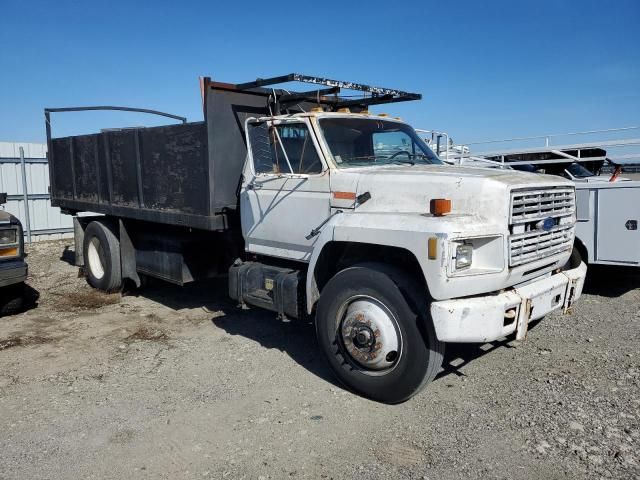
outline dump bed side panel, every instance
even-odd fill
[[[88,135],[52,139],[50,160],[52,164],[52,204],[71,210],[82,210],[152,221],[210,229],[218,229],[225,226],[219,211],[210,209],[211,197],[207,129],[204,122],[182,124],[147,128],[133,128]]]
[[[142,186],[142,203],[149,208],[165,210],[175,210],[190,214],[209,215],[208,199],[209,195],[206,129],[204,123],[176,125],[165,127],[140,130],[141,160],[142,177],[145,181]]]

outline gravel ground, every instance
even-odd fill
[[[387,406],[362,399],[337,386],[319,353],[312,326],[297,322],[281,323],[269,312],[236,309],[225,297],[225,282],[213,282],[182,288],[156,284],[135,295],[104,295],[90,289],[73,265],[72,245],[59,242],[37,244],[29,250],[30,286],[38,307],[0,321],[0,479],[140,478],[355,479],[494,479],[640,478],[640,351],[640,276],[635,270],[591,269],[586,295],[569,316],[551,315],[537,325],[520,345],[510,339],[483,345],[449,346],[444,370],[426,390],[403,405]]]

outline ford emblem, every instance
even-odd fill
[[[552,229],[556,224],[556,223],[554,219],[549,217],[536,223],[536,229],[539,230],[548,231]]]

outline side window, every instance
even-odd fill
[[[400,131],[384,131],[386,132],[373,133],[372,138],[374,155],[381,157],[389,157],[401,151],[405,151],[411,154],[415,154],[415,147],[412,138],[404,132]]]
[[[266,122],[249,125],[249,138],[253,155],[255,173],[269,173],[278,174],[282,173],[309,174],[321,173],[322,165],[309,131],[306,125],[295,123],[270,126]]]

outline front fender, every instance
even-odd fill
[[[310,314],[320,294],[315,275],[318,260],[327,244],[331,242],[346,242],[378,245],[405,249],[415,256],[423,273],[429,291],[435,299],[443,295],[442,285],[447,281],[446,267],[449,256],[448,243],[450,235],[462,231],[470,234],[487,231],[487,224],[472,216],[458,215],[439,217],[417,214],[393,213],[366,213],[349,211],[335,216],[323,229],[316,242],[310,259],[306,281],[307,310]],[[438,257],[434,260],[428,260],[428,238],[432,236],[438,237]]]

